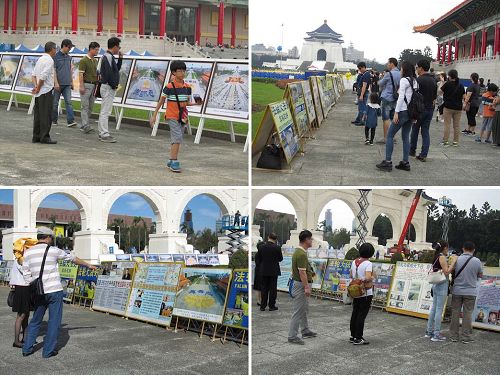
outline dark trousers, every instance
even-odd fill
[[[364,296],[366,297],[354,298],[353,301],[353,309],[350,322],[350,326],[351,336],[355,339],[359,339],[363,338],[363,335],[365,320],[371,306],[371,303],[373,296]]]
[[[275,307],[276,303],[277,293],[277,284],[278,276],[262,276],[261,281],[261,308],[264,308],[268,306],[271,308]]]
[[[48,92],[48,93],[41,95],[35,99],[34,113],[33,134],[33,141],[45,141],[50,140],[51,121],[52,115],[53,97],[52,92]]]
[[[366,125],[365,128],[365,136],[366,140],[370,140],[373,144],[375,133],[376,128],[368,128]],[[369,135],[370,132],[370,137]]]
[[[476,107],[470,106],[470,107],[469,111],[466,112],[468,123],[468,125],[472,127],[476,126],[476,116],[478,112],[479,108],[480,107]]]

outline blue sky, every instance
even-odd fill
[[[216,221],[221,215],[221,210],[218,205],[213,199],[206,195],[198,195],[191,200],[184,209],[182,216],[187,208],[191,209],[193,216],[193,225],[195,231],[202,230],[207,227],[215,231]],[[116,200],[111,209],[110,213],[114,214],[147,217],[154,219],[154,214],[152,209],[145,199],[136,194],[129,193],[122,196]],[[77,209],[77,206],[67,197],[61,194],[54,194],[47,197],[42,203],[40,207],[68,209]],[[0,203],[5,204],[13,204],[13,189],[0,189]]]

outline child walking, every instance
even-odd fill
[[[492,129],[493,119],[495,115],[495,106],[493,105],[493,101],[498,91],[498,86],[492,83],[490,83],[487,88],[487,92],[482,96],[483,108],[483,120],[480,134],[476,137],[475,141],[479,143],[483,143],[483,137],[485,143],[491,143],[490,137]]]
[[[204,101],[198,96],[195,97],[195,102],[193,102],[191,88],[184,80],[186,72],[186,64],[182,61],[177,60],[172,62],[170,68],[173,78],[164,88],[160,99],[150,120],[151,127],[155,125],[158,112],[165,102],[167,102],[165,116],[166,121],[169,126],[171,139],[170,157],[167,162],[167,167],[173,172],[180,173],[181,169],[178,157],[180,146],[183,141],[183,134],[188,123],[188,117],[187,106],[202,105]]]
[[[381,109],[379,103],[379,98],[377,93],[371,93],[369,97],[369,103],[367,104],[366,113],[364,116],[363,120],[365,124],[365,145],[373,145],[374,140],[375,132],[377,125],[378,119],[381,115]]]

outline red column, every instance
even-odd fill
[[[33,26],[33,30],[36,31],[37,31],[38,27],[38,0],[34,0],[34,9]]]
[[[12,11],[12,23],[11,21],[12,26],[12,30],[16,30],[17,28],[17,15],[18,5],[17,0],[13,0]]]
[[[470,58],[474,58],[475,57],[476,41],[476,36],[475,32],[472,32],[471,39],[470,57]]]
[[[145,12],[144,6],[145,8],[144,0],[140,0],[139,9],[139,33],[140,35],[144,35],[144,10]]]
[[[439,62],[441,57],[441,44],[438,43],[438,47],[437,54],[436,62],[440,63]]]
[[[74,35],[78,30],[78,0],[72,0],[72,31]]]
[[[57,29],[59,25],[58,9],[59,7],[58,0],[53,0],[52,3],[52,22],[51,26],[52,30]]]
[[[25,27],[27,31],[29,28],[30,10],[30,0],[26,0],[26,22]]]
[[[167,14],[166,6],[166,0],[161,0],[160,15],[160,28],[159,32],[160,38],[163,38],[166,32],[166,12]]]
[[[118,0],[118,4],[117,23],[117,34],[119,35],[123,34],[123,27],[124,7],[124,0]]]
[[[487,30],[484,28],[483,27],[482,33],[481,50],[481,57],[484,57],[486,54],[487,35]]]
[[[455,40],[454,50],[455,56],[454,55],[454,60],[457,61],[459,56],[459,41],[457,37]]]
[[[448,50],[447,59],[447,63],[450,64],[451,62],[452,51],[451,46],[451,40],[448,40],[448,48],[447,46]]]
[[[499,55],[499,49],[500,29],[498,24],[496,24],[495,27],[494,45],[494,55],[495,57],[498,53]]]
[[[236,40],[236,16],[237,8],[233,7],[232,10],[232,14],[231,33],[231,46],[235,46]]]
[[[4,7],[4,30],[7,31],[9,27],[9,0],[5,0]]]
[[[217,42],[218,46],[223,44],[224,30],[224,3],[221,1],[218,6],[219,8],[218,28],[218,33]]]
[[[97,32],[100,33],[103,31],[103,0],[98,0],[97,22]]]
[[[201,5],[200,5],[196,8],[195,17],[196,20],[195,25],[195,41],[199,46],[201,43]]]
[[[445,62],[446,50],[446,45],[444,42],[442,45],[441,63],[443,66]]]

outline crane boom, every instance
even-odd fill
[[[410,207],[410,209],[405,223],[401,234],[397,245],[397,251],[401,253],[403,252],[403,244],[405,239],[414,214],[421,196],[423,189],[418,189]]]

